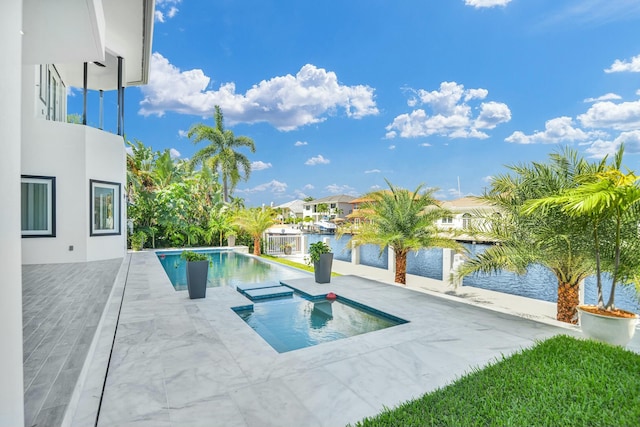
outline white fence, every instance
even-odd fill
[[[270,255],[300,255],[304,254],[304,246],[303,235],[274,235],[268,234],[266,237],[266,253]]]

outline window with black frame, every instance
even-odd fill
[[[120,189],[121,187],[119,183],[95,180],[90,180],[91,202],[90,210],[91,214],[91,227],[90,236],[117,235],[121,234],[120,227]]]
[[[21,175],[21,223],[22,237],[55,237],[55,177],[28,175]]]

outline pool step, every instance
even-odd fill
[[[260,283],[249,283],[241,284],[236,286],[237,291],[244,294],[249,290],[258,289],[269,288],[273,288],[283,286],[278,282],[264,282]]]
[[[278,282],[266,282],[260,283],[241,284],[236,287],[237,291],[246,296],[253,301],[263,299],[293,296],[293,291],[290,287],[283,286]]]
[[[243,292],[247,296],[253,301],[260,299],[263,299],[279,297],[292,296],[293,294],[293,290],[285,286],[279,286],[275,287],[265,287],[261,288],[249,289]]]

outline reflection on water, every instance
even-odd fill
[[[443,266],[443,250],[440,248],[432,248],[428,249],[422,249],[418,251],[412,251],[407,256],[407,273],[439,280],[443,280],[442,264]]]
[[[463,281],[463,286],[470,286],[527,297],[557,303],[557,280],[550,270],[540,265],[532,265],[526,274],[519,275],[505,271],[492,275],[483,274],[468,276]],[[432,248],[410,253],[407,258],[407,273],[440,280],[449,280],[442,277],[442,270],[443,254],[442,249]],[[638,295],[632,286],[623,286],[617,285],[615,302],[619,308],[640,313],[640,303]],[[361,248],[361,264],[384,269],[388,268],[388,253],[386,248],[381,258],[378,246],[364,244]],[[329,243],[335,253],[339,252],[348,244],[350,236],[344,235],[341,239],[337,239],[333,236],[309,234],[309,242],[321,241],[323,237],[329,237]],[[596,282],[594,277],[590,277],[585,280],[585,304],[595,304],[597,299]],[[471,255],[487,249],[490,245],[478,244],[465,244]],[[609,298],[610,278],[608,283],[603,283],[603,290],[605,301]],[[350,250],[348,258],[339,258],[334,255],[337,259],[350,261]]]
[[[463,281],[463,286],[471,286],[491,290],[557,303],[557,280],[554,274],[546,267],[539,265],[532,265],[524,276],[504,271],[494,275],[480,274],[466,277]],[[640,312],[640,303],[634,288],[630,286],[623,286],[617,285],[616,290],[615,304],[620,308],[635,312]],[[595,277],[590,277],[585,280],[585,304],[595,304],[597,300],[597,294]],[[477,245],[466,245],[470,252],[470,257],[487,249],[490,245],[475,244]],[[610,277],[608,282],[603,280],[603,289],[606,302],[609,295]]]
[[[238,311],[237,314],[244,320],[266,341],[277,351],[281,353],[382,329],[402,323],[385,317],[379,316],[339,301],[311,301],[295,295],[289,298],[270,300],[254,304],[253,310]]]
[[[247,283],[273,282],[300,277],[306,277],[306,274],[286,267],[260,261],[260,260],[231,251],[219,250],[199,251],[205,253],[210,260],[210,264],[208,272],[207,287],[214,287],[227,286],[234,287],[240,284]],[[180,258],[180,252],[166,253],[158,251],[158,257],[170,280],[176,290],[186,290],[186,262]]]

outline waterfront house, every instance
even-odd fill
[[[310,201],[304,203],[303,218],[310,217],[314,222],[323,220],[334,220],[337,218],[344,219],[346,215],[350,214],[352,210],[351,201],[355,198],[348,195],[334,195]],[[326,210],[322,208],[326,206]]]

